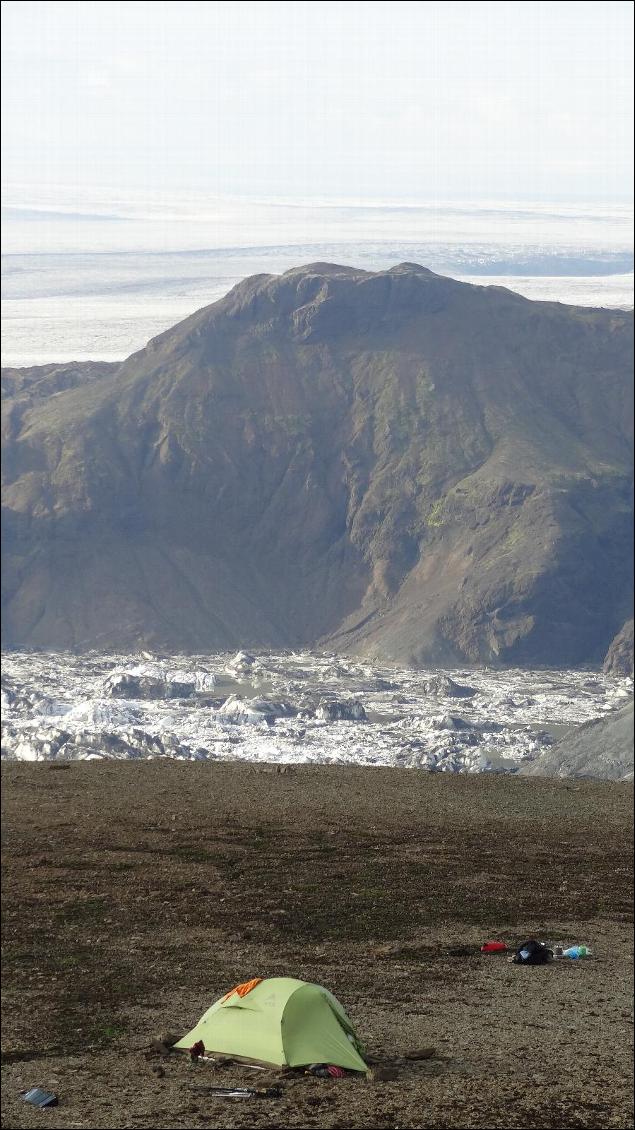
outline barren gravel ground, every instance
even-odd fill
[[[297,767],[281,773],[246,764],[158,763],[5,764],[3,768],[4,853],[3,1127],[254,1127],[379,1128],[630,1128],[632,1008],[631,970],[632,786],[620,784],[548,781],[494,776],[456,777],[405,770]],[[323,983],[342,1000],[371,1056],[398,1069],[396,1079],[324,1081],[301,1075],[282,1077],[282,1098],[234,1102],[209,1097],[195,1084],[261,1085],[275,1076],[234,1067],[190,1069],[187,1057],[175,1053],[162,1061],[146,1052],[151,1039],[168,1029],[182,1035],[217,996],[244,978],[284,973]],[[533,934],[550,940],[587,941],[596,953],[592,960],[525,969],[475,952],[482,941],[498,935],[513,943]],[[20,1100],[20,1091],[37,1084],[60,1095],[58,1108],[40,1113]],[[401,1057],[423,1044],[436,1048],[436,1057],[415,1064]]]

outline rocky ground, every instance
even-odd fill
[[[632,785],[496,776],[452,776],[399,769],[165,762],[4,764],[3,1127],[309,1127],[340,1128],[631,1127],[631,969]],[[148,1046],[160,1032],[184,1033],[216,997],[240,980],[284,973],[323,983],[341,999],[372,1058],[395,1077],[328,1080],[202,1064],[192,1071],[185,1055],[153,1055]],[[525,969],[477,952],[481,941],[498,936],[515,943],[530,935],[591,945],[593,959]],[[205,1085],[262,1085],[276,1081],[283,1089],[279,1099],[229,1100],[210,1097]],[[59,1094],[59,1107],[42,1113],[22,1102],[20,1092],[37,1084]],[[407,1052],[424,1046],[436,1049],[429,1060],[408,1060]]]

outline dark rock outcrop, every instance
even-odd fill
[[[611,780],[622,780],[632,778],[633,774],[634,713],[632,700],[624,706],[602,717],[583,724],[554,745],[534,761],[522,768],[520,772],[526,775],[558,777],[587,777]]]
[[[472,697],[477,693],[475,689],[469,686],[457,683],[447,675],[442,674],[438,674],[425,681],[422,688],[425,693],[432,696],[461,698]]]
[[[67,761],[94,759],[145,759],[149,758],[214,759],[214,753],[204,749],[194,750],[171,734],[150,734],[139,728],[134,728],[119,734],[109,731],[71,731],[55,726],[40,725],[18,731],[12,727],[6,727],[3,733],[3,756],[24,756],[28,749],[28,760]]]
[[[603,669],[605,673],[624,676],[633,676],[634,672],[634,620],[627,621],[622,629],[614,638],[604,660]]]
[[[319,699],[314,701],[308,700],[303,700],[300,705],[300,714],[305,717],[313,717],[325,721],[365,721],[367,717],[363,704],[357,700]]]
[[[498,287],[471,287],[409,263],[378,273],[315,263],[279,276],[256,276],[160,336],[118,367],[63,366],[9,373],[3,456],[3,641],[10,647],[202,651],[316,645],[404,663],[599,663],[632,601],[631,314],[533,302]]]
[[[478,725],[457,715],[447,713],[432,720],[430,724],[433,730],[471,731],[479,727]],[[494,723],[491,728],[494,729]]]
[[[109,697],[135,700],[154,699],[186,698],[195,693],[195,683],[175,680],[168,680],[155,676],[126,673],[114,673],[104,681],[104,691]]]
[[[220,707],[218,712],[224,720],[233,724],[254,723],[262,723],[273,724],[278,718],[293,717],[296,712],[295,708],[289,703],[283,701],[257,697],[244,700],[240,695],[230,695]]]

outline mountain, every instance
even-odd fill
[[[620,631],[612,641],[603,664],[603,669],[605,673],[632,677],[634,673],[634,620],[632,619],[625,623]]]
[[[619,780],[632,779],[634,762],[633,748],[634,736],[634,717],[633,701],[603,717],[585,723],[519,771],[524,775],[559,777],[591,777],[609,780]]]
[[[377,273],[325,264],[246,279],[221,300],[165,332],[119,366],[56,366],[8,373],[3,447],[4,643],[19,647],[207,650],[254,646],[295,647],[320,643],[334,649],[408,663],[601,664],[612,638],[632,612],[632,317],[629,313],[532,302],[504,289],[463,284],[408,263]]]

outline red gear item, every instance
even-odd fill
[[[508,948],[504,942],[496,941],[490,941],[481,946],[481,953],[492,953],[505,952]]]

